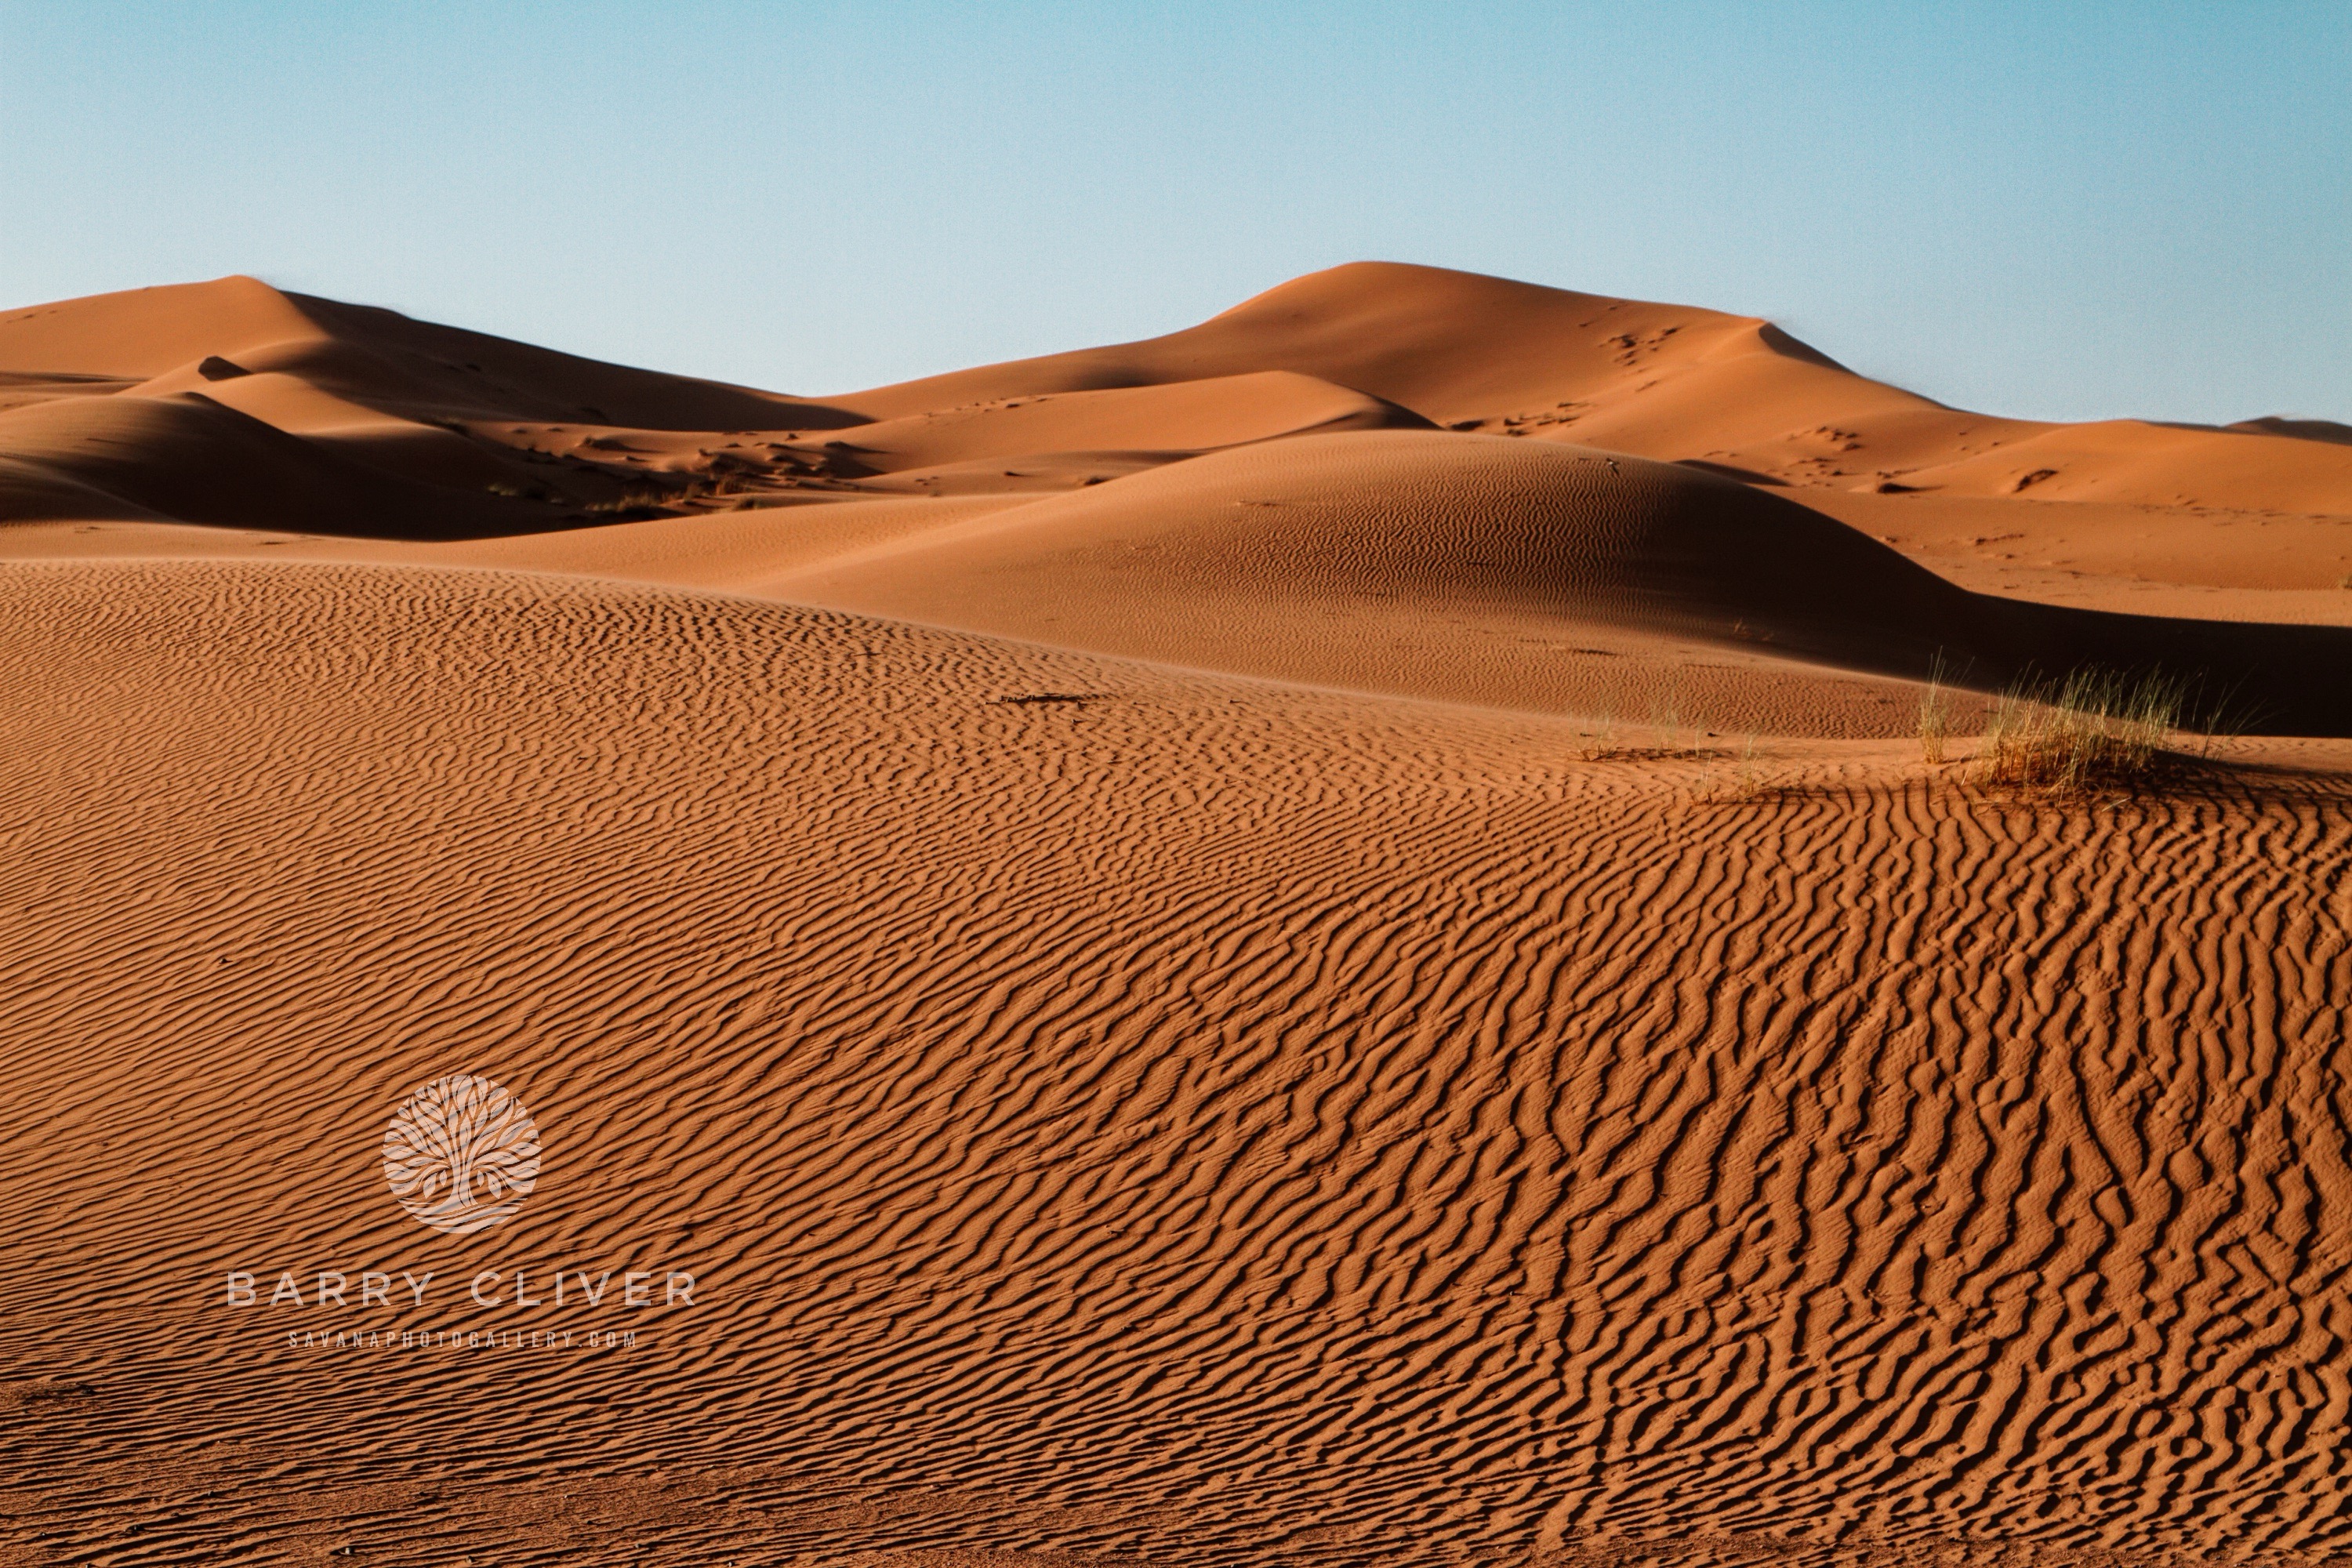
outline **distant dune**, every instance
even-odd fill
[[[1298,279],[1173,335],[808,401],[611,366],[233,279],[43,306],[0,319],[0,508],[21,555],[147,547],[103,530],[57,542],[39,525],[181,522],[277,533],[270,552],[517,564],[740,588],[1190,665],[1559,712],[1682,687],[1727,722],[1786,733],[1888,733],[1909,700],[1822,670],[1916,681],[1934,668],[1978,689],[2082,666],[2161,669],[2226,699],[2234,726],[2273,732],[2352,733],[2352,691],[2307,672],[2352,661],[2343,632],[2260,622],[2351,623],[2352,450],[2320,429],[2272,420],[2222,431],[2124,422],[2054,426],[1962,413],[1857,376],[1762,321],[1414,267],[1362,263]],[[802,510],[893,498],[930,504],[855,521]],[[631,545],[599,536],[616,522],[682,524]],[[792,509],[717,534],[712,513]],[[2149,588],[2288,591],[2158,597]],[[1741,656],[1709,671],[1693,642]],[[1677,481],[1633,456],[1682,465]]]
[[[317,1561],[988,1568],[1771,1565],[2105,1568],[2352,1562],[2352,445],[2321,421],[2049,426],[1964,413],[1857,376],[1763,321],[1418,268],[1367,263],[1301,279],[1170,336],[808,400],[604,364],[233,279],[40,306],[0,316],[0,902],[1,1563]],[[535,1119],[538,1184],[503,1225],[463,1235],[419,1225],[386,1186],[384,1129],[412,1091],[455,1072],[494,1079]],[[2153,772],[2068,793],[1990,777],[1983,729],[2002,689],[2078,671],[2171,678],[2189,697]],[[691,1301],[628,1308],[625,1279],[685,1269]],[[604,1271],[617,1296],[548,1298],[553,1270]],[[372,1271],[394,1294],[337,1302],[320,1279]]]

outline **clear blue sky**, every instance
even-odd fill
[[[1356,258],[1411,260],[1769,316],[1854,367],[1967,406],[2044,417],[2144,416],[2219,421],[2276,412],[2352,420],[2352,3],[1545,4],[878,5],[0,0],[0,305],[236,272],[594,355],[811,394],[1177,328],[1293,275]]]

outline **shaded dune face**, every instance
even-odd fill
[[[505,531],[518,522],[513,510],[483,492],[430,485],[362,460],[341,443],[305,439],[198,393],[159,397],[59,400],[0,414],[0,492],[13,499],[54,491],[47,514],[53,517],[159,519],[228,527],[282,526],[289,520],[332,519],[335,531],[423,540],[479,537]],[[535,509],[543,521],[555,514],[543,507]],[[420,438],[440,433],[418,428]]]
[[[903,541],[778,578],[772,591],[814,602],[1115,651],[1215,664],[1221,608],[1239,600],[1254,615],[1300,626],[1333,605],[1392,597],[1433,614],[1500,612],[1528,623],[1590,620],[1704,639],[1916,680],[1934,675],[1981,689],[2084,668],[2202,678],[2242,729],[2333,735],[2352,729],[2352,692],[2308,678],[2314,668],[2352,668],[2352,629],[2176,620],[2093,613],[1993,599],[1962,590],[1851,528],[1766,492],[1670,464],[1559,444],[1447,435],[1375,432],[1318,435],[1236,449]],[[1310,639],[1285,674],[1318,675]]]
[[[1528,615],[1602,619],[1662,630],[1738,637],[1905,670],[1925,665],[1938,636],[1956,636],[1967,595],[1853,531],[1791,504],[1671,465],[1583,448],[1469,437],[1374,433],[1317,436],[1220,454],[898,543],[864,558],[819,564],[781,586],[863,608],[988,617],[992,607],[1083,595],[1108,616],[1184,617],[1196,603],[1236,592],[1264,602],[1393,593],[1418,604],[1487,604]]]

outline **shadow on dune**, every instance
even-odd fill
[[[1362,431],[1312,436],[1220,452],[817,566],[779,584],[782,595],[879,614],[1215,668],[1239,605],[1259,643],[1258,672],[1330,681],[1334,640],[1373,636],[1353,612],[1366,603],[1402,607],[1427,626],[1497,616],[1531,628],[1580,619],[1717,642],[1877,675],[1946,681],[1989,692],[2083,670],[2177,681],[2203,721],[2252,733],[2352,734],[2352,685],[2325,677],[2352,668],[2352,629],[2172,619],[2066,608],[1988,596],[1962,589],[1844,523],[1780,497],[1686,467],[1559,443],[1441,433]],[[1530,668],[1540,652],[1498,654]]]
[[[1790,500],[1704,475],[1689,481],[1688,510],[1645,538],[1652,570],[1627,576],[1661,624],[1879,674],[1947,682],[1986,692],[2052,681],[2079,670],[2168,681],[2183,691],[2185,720],[2199,728],[2253,733],[2352,736],[2352,628],[2150,616],[2042,604],[1964,590],[1849,526]]]
[[[0,516],[164,521],[223,527],[420,542],[495,537],[577,525],[578,512],[565,505],[429,484],[347,456],[335,444],[294,435],[196,394],[163,398],[75,399],[40,405],[5,416],[9,451],[0,471]]]

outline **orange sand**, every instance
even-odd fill
[[[2326,425],[2044,426],[1958,412],[1855,376],[1758,321],[1370,264],[1305,278],[1171,337],[808,401],[609,366],[233,279],[43,306],[0,321],[0,753],[7,759],[0,1121],[0,1563],[254,1561],[916,1564],[2321,1563],[2352,1557],[2352,1152],[2346,1016],[2352,988],[2352,445]],[[1910,738],[1932,668],[1981,692],[2080,666],[2167,671],[2227,695],[2237,734],[2145,791],[2057,800],[2000,793]],[[411,1221],[385,1188],[378,1145],[409,1091],[454,1071],[489,1074],[530,1107],[546,1150],[538,1189],[496,1230],[448,1237]],[[691,1308],[475,1306],[467,1279],[553,1269],[693,1271]],[[428,1307],[319,1305],[319,1273],[434,1274]],[[528,1335],[611,1330],[635,1344],[551,1349]]]

